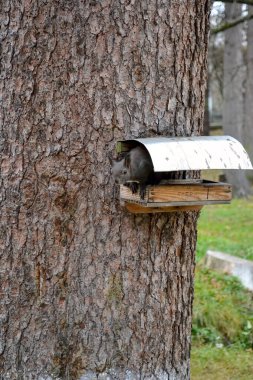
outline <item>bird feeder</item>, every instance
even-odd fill
[[[132,140],[118,141],[116,148],[118,153],[124,153],[139,145],[144,146],[148,152],[152,161],[155,173],[182,171],[187,172],[216,169],[253,169],[252,165],[247,153],[239,141],[229,136],[195,136],[193,137],[173,137],[143,138]],[[132,194],[132,191],[126,186],[120,184],[120,195],[121,203],[125,206],[127,210],[133,213],[150,213],[180,211],[200,210],[205,205],[230,203],[232,198],[232,186],[227,183],[210,181],[202,179],[189,179],[186,175],[186,179],[178,180],[169,180],[160,184],[147,186],[144,199],[141,199],[139,194]]]

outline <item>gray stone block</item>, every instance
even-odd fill
[[[235,276],[240,280],[244,287],[252,291],[253,291],[253,261],[243,259],[224,253],[216,251],[208,250],[205,257],[205,266],[209,268],[217,271],[223,273],[229,274]]]

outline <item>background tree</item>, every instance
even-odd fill
[[[209,4],[207,0],[183,1],[66,1],[35,2],[3,0],[1,4],[2,43],[1,118],[1,314],[0,373],[3,379],[103,379],[106,373],[110,379],[189,379],[189,363],[197,212],[133,216],[122,209],[117,198],[113,198],[114,193],[108,157],[113,153],[117,139],[157,135],[186,136],[200,134],[203,123]]]
[[[239,24],[225,31],[224,54],[224,65],[223,110],[223,129],[224,133],[232,136],[243,143],[243,122],[244,118],[243,89],[243,84],[245,76],[242,52],[242,30],[241,24]],[[250,187],[245,174],[245,171],[237,170],[232,170],[225,172],[229,183],[233,184],[233,193],[238,196],[247,196],[250,192]],[[230,4],[226,3],[225,6],[226,19],[230,20],[241,16],[241,5],[237,4]]]
[[[209,42],[208,61],[208,108],[210,115],[209,117],[210,121],[210,128],[215,129],[222,128],[222,115],[223,93],[223,70],[224,48],[224,42],[223,33],[214,34],[212,32],[216,27],[224,22],[224,7],[222,3],[217,3],[215,2],[212,7],[211,18],[211,33]]]
[[[253,162],[253,102],[253,20],[249,20],[247,24],[247,42],[246,65],[247,69],[246,74],[246,78],[245,101],[245,117],[244,124],[243,137],[244,145],[249,155],[252,162]],[[253,7],[249,7],[248,11],[253,17]],[[251,175],[251,179],[253,178],[249,171],[248,175]]]

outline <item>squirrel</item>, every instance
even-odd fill
[[[145,195],[146,186],[154,182],[154,170],[153,166],[152,161],[148,152],[144,147],[138,146],[126,153],[123,159],[119,161],[113,161],[112,169],[112,173],[116,183],[121,184],[128,186],[131,190],[133,194],[137,192],[139,187],[139,191],[141,199],[144,199]]]

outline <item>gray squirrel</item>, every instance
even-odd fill
[[[119,161],[113,161],[112,169],[112,173],[114,177],[116,183],[125,185],[129,187],[132,191],[132,193],[137,193],[138,189],[139,189],[141,199],[144,199],[145,195],[146,186],[154,182],[154,171],[152,161],[149,154],[145,148],[140,146],[137,146],[126,153],[124,157]]]

